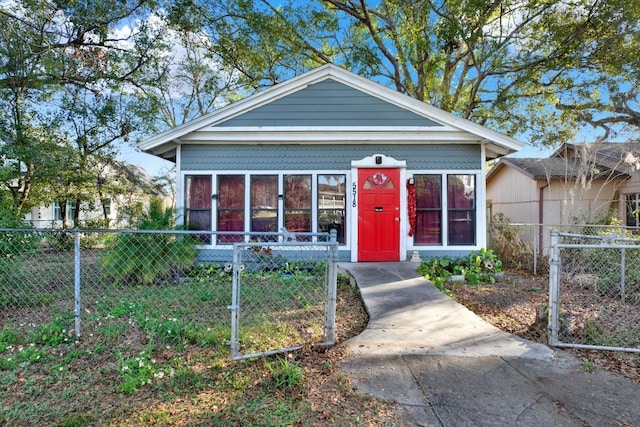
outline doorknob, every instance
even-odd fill
[[[395,217],[395,221],[398,222],[400,221],[399,217]]]

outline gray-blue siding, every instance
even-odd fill
[[[377,154],[383,154],[399,160],[406,160],[408,170],[477,170],[482,168],[480,145],[475,144],[463,145],[348,145],[256,145],[248,146],[226,145],[183,145],[181,149],[181,170],[186,171],[213,170],[217,171],[232,170],[252,171],[269,170],[347,170],[351,168],[351,161]]]
[[[230,119],[217,125],[221,127],[268,126],[442,126],[431,120],[388,102],[329,79],[310,86]]]
[[[198,254],[197,261],[199,263],[214,263],[223,265],[232,261],[233,255],[233,249],[223,249],[217,248],[215,249],[201,249]],[[463,250],[449,249],[451,250],[435,249],[431,250],[427,248],[423,248],[418,251],[422,259],[427,259],[433,257],[440,257],[444,256],[457,257],[467,257],[471,251]],[[351,253],[349,250],[341,249],[338,252],[338,262],[350,262],[351,257]],[[407,259],[411,258],[413,251],[407,251]],[[318,255],[317,259],[321,259],[325,256],[324,253]],[[417,269],[418,264],[416,264]]]

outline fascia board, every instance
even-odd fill
[[[185,136],[203,129],[212,127],[222,122],[302,89],[307,86],[330,78],[368,94],[382,99],[414,113],[432,120],[446,127],[451,127],[478,136],[504,148],[506,153],[520,150],[524,147],[523,143],[465,119],[461,118],[403,94],[331,64],[327,64],[267,89],[262,92],[233,103],[214,112],[159,134],[146,140],[139,144],[140,148],[145,151],[172,141],[182,140]]]
[[[363,128],[358,129],[348,128],[262,128],[255,129],[241,128],[236,129],[224,128],[209,128],[205,131],[188,134],[180,139],[181,143],[211,144],[242,143],[252,144],[259,143],[284,144],[294,143],[298,144],[343,143],[347,142],[414,143],[452,143],[459,142],[467,144],[476,144],[481,143],[476,136],[455,130],[446,131],[439,127],[435,128],[408,129],[390,128],[381,129]]]

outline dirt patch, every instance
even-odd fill
[[[491,284],[484,284],[473,286],[464,283],[446,284],[454,299],[491,324],[505,331],[527,339],[545,344],[548,342],[545,312],[548,299],[548,278],[534,276],[524,273],[507,273],[502,281]],[[585,362],[585,367],[591,366],[620,374],[632,380],[640,383],[640,358],[638,354],[604,351],[564,349]],[[584,299],[584,295],[577,295],[581,290],[580,286],[564,288],[564,297],[567,301]]]

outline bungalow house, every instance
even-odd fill
[[[336,229],[340,244],[339,258],[344,261],[404,261],[416,251],[423,255],[461,255],[486,246],[485,186],[485,162],[514,152],[524,147],[521,142],[441,110],[332,65],[327,64],[214,112],[145,140],[139,145],[142,150],[175,162],[177,171],[177,203],[190,229],[222,231],[267,232],[286,230],[290,232],[321,232]],[[203,258],[213,261],[228,260],[234,236],[219,236],[202,247]]]
[[[126,228],[131,226],[130,221],[131,216],[137,211],[147,209],[153,196],[160,199],[167,208],[173,204],[167,190],[160,185],[141,167],[125,162],[100,163],[95,170],[96,177],[95,192],[96,196],[91,200],[83,200],[80,204],[80,210],[77,214],[81,226],[89,228]],[[73,226],[76,209],[75,199],[71,194],[66,201],[59,200],[47,205],[34,206],[27,214],[25,220],[31,223],[38,228],[60,228]]]
[[[638,210],[640,206],[640,174],[638,167],[640,163],[640,146],[633,142],[617,143],[564,144],[548,158],[501,158],[487,174],[486,182],[488,206],[492,215],[500,213],[517,223],[564,225],[596,223],[610,216],[617,217],[622,224],[631,227],[639,227]]]

